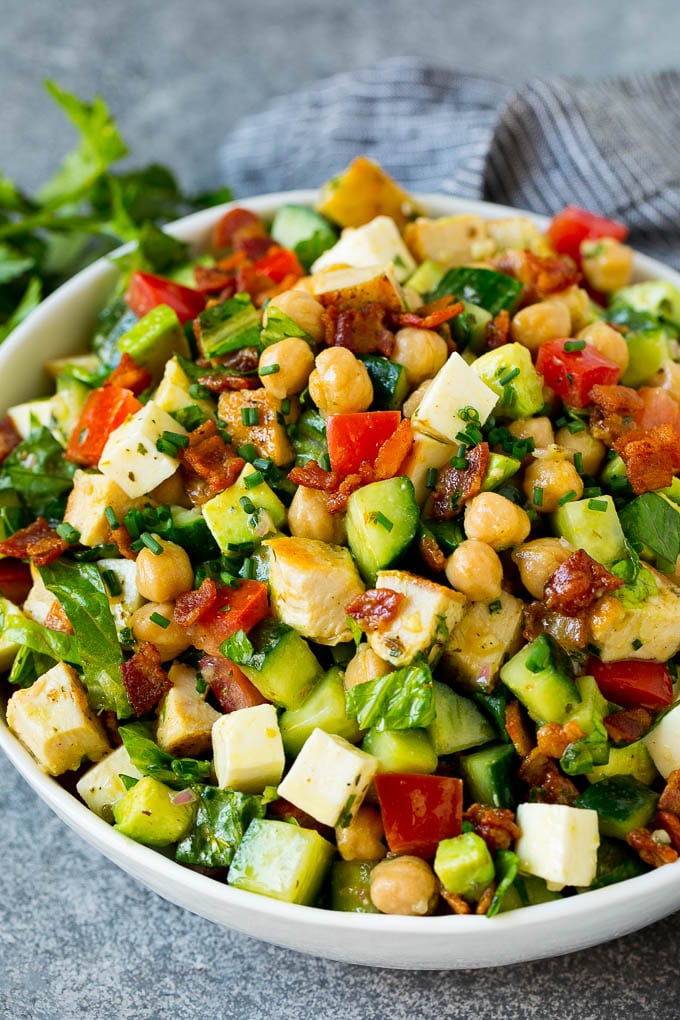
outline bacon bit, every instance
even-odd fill
[[[405,461],[412,449],[414,440],[410,419],[403,418],[395,431],[380,446],[374,464],[375,480],[383,480],[397,476],[400,472]]]
[[[472,909],[469,903],[460,896],[456,894],[448,892],[440,882],[439,892],[442,898],[456,915],[462,915],[470,914]]]
[[[128,352],[124,352],[117,367],[113,369],[103,386],[118,386],[130,390],[137,396],[151,385],[152,377],[151,372],[146,368],[136,363]]]
[[[111,710],[106,710],[99,717],[104,727],[109,738],[109,741],[114,748],[122,745],[122,739],[119,732],[119,723],[115,711]]]
[[[338,306],[333,304],[326,307],[322,319],[325,335],[325,341],[328,346],[342,346],[355,353],[365,354],[378,352],[388,357],[392,354],[394,346],[394,335],[387,327],[387,311],[381,304],[370,303],[361,308],[349,308],[341,310]]]
[[[19,530],[6,539],[0,542],[0,555],[15,557],[22,559],[29,558],[35,566],[44,566],[61,556],[68,548],[68,543],[57,534],[43,517],[38,517],[33,523]]]
[[[302,467],[295,467],[288,473],[288,479],[295,484],[312,489],[329,492],[336,490],[340,483],[340,476],[335,472],[325,470],[315,461],[309,461]]]
[[[229,210],[222,216],[214,228],[212,235],[212,249],[218,252],[230,248],[240,249],[239,240],[252,236],[266,236],[272,244],[263,222],[256,214],[249,210],[241,207],[237,207]]]
[[[235,272],[219,267],[198,266],[194,267],[194,289],[203,294],[216,294],[221,295],[223,291],[236,287]],[[245,258],[245,252],[236,253],[241,261]]]
[[[654,717],[647,709],[640,707],[616,712],[607,716],[603,720],[604,725],[611,740],[616,744],[631,744],[640,739],[651,727]]]
[[[2,463],[7,457],[21,442],[21,438],[8,416],[0,421],[0,463]]]
[[[436,331],[445,323],[456,317],[464,311],[464,305],[462,301],[455,301],[451,295],[447,295],[443,300],[447,303],[436,308],[439,302],[434,303],[423,310],[427,314],[418,314],[413,312],[393,313],[389,317],[392,324],[398,328],[411,327],[426,329]]]
[[[143,641],[132,657],[121,664],[122,680],[131,706],[136,715],[140,716],[150,711],[172,686],[166,671],[162,668],[160,654],[156,646],[148,641]]]
[[[578,549],[549,576],[544,589],[544,603],[549,609],[571,617],[577,616],[603,595],[616,590],[624,585],[624,580],[611,573],[591,557],[582,549]]]
[[[520,281],[523,285],[522,302],[528,304],[538,300],[542,297],[564,290],[580,281],[582,275],[576,264],[570,257],[565,255],[547,256],[539,256],[528,250],[508,249],[490,261],[493,268]]]
[[[343,511],[346,507],[349,496],[359,488],[375,480],[375,472],[373,467],[367,462],[362,462],[358,473],[348,475],[339,485],[337,491],[330,495],[327,504],[327,509],[331,514]]]
[[[534,740],[519,701],[515,699],[507,704],[505,710],[505,728],[516,751],[523,758],[530,754],[534,746]]]
[[[553,760],[535,747],[523,760],[519,769],[519,777],[535,790],[536,798],[548,803],[573,804],[579,796],[579,791],[575,784],[561,773]]]
[[[244,459],[235,455],[232,447],[226,443],[218,432],[216,423],[211,418],[189,434],[189,446],[179,452],[179,458],[187,492],[193,504],[199,504],[232,485],[240,473],[245,463]]]
[[[73,635],[73,627],[61,604],[55,599],[52,603],[46,615],[44,623],[45,627],[51,630]]]
[[[278,797],[278,799],[270,803],[267,808],[268,816],[285,821],[296,821],[302,828],[315,830],[327,840],[333,841],[335,837],[334,829],[318,821],[306,812],[282,797]]]
[[[653,825],[653,829],[662,829],[670,836],[671,845],[676,851],[680,851],[680,819],[675,813],[660,810],[655,819]]]
[[[490,453],[488,443],[482,442],[470,449],[466,455],[468,466],[465,470],[454,468],[450,463],[441,469],[433,494],[432,507],[430,517],[437,520],[451,520],[460,513],[464,503],[473,497],[480,491],[488,466]]]
[[[590,430],[594,437],[610,445],[625,434],[638,426],[644,411],[644,402],[635,390],[627,386],[597,384],[590,390],[589,397],[594,406],[590,419]]]
[[[370,589],[355,597],[345,606],[345,613],[355,620],[364,631],[382,631],[391,624],[398,615],[401,607],[406,598],[405,594],[386,588]]]
[[[256,389],[260,387],[260,383],[259,378],[252,376],[247,376],[218,373],[203,375],[199,377],[199,383],[207,388],[210,392],[218,394],[224,392]]]
[[[259,361],[259,353],[257,347],[244,347],[210,360],[199,358],[196,363],[199,368],[212,369],[218,366],[223,370],[230,370],[235,373],[241,373],[256,372]],[[197,326],[193,326],[196,333]]]
[[[680,435],[671,425],[659,425],[645,431],[637,430],[629,433],[613,444],[614,448],[624,461],[629,481],[636,495],[670,486],[675,472],[680,468]]]
[[[536,601],[524,606],[523,615],[524,619],[523,636],[527,641],[531,641],[541,633],[549,633],[567,651],[586,648],[589,638],[589,628],[586,614],[581,614],[569,616],[554,612],[546,608],[543,603]]]
[[[478,901],[475,911],[476,915],[485,915],[490,907],[492,903],[496,890],[496,883],[494,880],[490,885],[485,888]]]
[[[137,554],[132,548],[133,540],[129,532],[125,526],[121,526],[110,531],[110,539],[117,547],[122,557],[131,560],[136,560]]]
[[[540,727],[537,731],[537,747],[540,752],[551,758],[557,759],[561,758],[568,746],[586,735],[574,719],[562,726],[555,722],[548,723]]]
[[[422,535],[419,541],[419,550],[422,558],[425,564],[430,571],[437,573],[444,572],[446,565],[446,557],[433,536],[429,535]]]
[[[521,831],[515,820],[514,812],[510,810],[490,807],[475,802],[464,813],[464,819],[472,824],[475,833],[483,839],[492,853],[500,849],[507,850],[520,835]]]
[[[173,619],[179,626],[188,626],[199,620],[204,613],[211,609],[217,597],[217,587],[213,579],[206,577],[202,582],[199,589],[183,592],[177,596],[173,612]]]
[[[507,309],[503,309],[486,325],[485,334],[484,345],[487,350],[491,350],[496,349],[508,343],[509,339],[510,321],[509,313]]]
[[[650,866],[656,868],[674,862],[678,859],[678,851],[672,846],[660,843],[655,840],[651,831],[643,827],[629,832],[626,838],[627,843],[635,850],[643,861]]]
[[[228,713],[242,709],[269,703],[238,666],[229,659],[221,656],[204,656],[199,662],[199,669],[204,680],[208,683],[224,711]]]
[[[670,774],[667,779],[666,785],[662,793],[658,803],[658,807],[659,811],[670,812],[677,816],[680,816],[680,769],[675,769]]]

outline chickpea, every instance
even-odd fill
[[[387,853],[387,849],[383,841],[384,833],[381,813],[377,808],[370,805],[364,804],[359,809],[349,826],[342,828],[338,827],[335,831],[338,850],[342,859],[348,861],[357,860],[370,861],[383,859]]]
[[[570,459],[551,456],[537,458],[526,468],[523,483],[524,494],[534,508],[542,513],[552,513],[557,509],[561,498],[573,491],[577,500],[583,495],[583,481]]]
[[[287,397],[301,393],[307,385],[310,374],[314,366],[314,355],[309,345],[304,339],[290,337],[266,347],[260,356],[258,369],[263,387],[276,398],[282,400]],[[273,366],[278,366],[278,370],[272,373],[262,371]]]
[[[625,286],[629,283],[632,271],[634,254],[632,249],[612,237],[604,237],[599,239],[585,240],[580,245],[582,268],[587,282],[596,290],[608,293]]]
[[[544,416],[539,417],[518,419],[509,424],[508,429],[512,435],[519,439],[533,438],[534,442],[535,448],[542,448],[550,446],[554,443],[553,427],[550,418]]]
[[[570,336],[571,318],[565,302],[546,300],[528,305],[516,313],[511,322],[511,336],[513,340],[520,343],[531,351],[537,351],[541,344],[547,341]]]
[[[154,538],[162,548],[162,552],[157,554],[145,547],[140,551],[136,561],[136,585],[140,595],[151,601],[164,602],[174,600],[180,593],[193,588],[194,575],[189,556],[183,548],[154,534]]]
[[[467,539],[460,544],[447,559],[445,570],[446,576],[453,588],[461,592],[473,601],[483,601],[492,600],[500,596],[503,573],[502,564],[495,550],[485,542],[474,539]]]
[[[397,331],[393,350],[391,356],[392,361],[403,366],[406,372],[409,387],[414,388],[427,379],[433,378],[446,361],[448,356],[448,349],[445,340],[432,330],[410,327],[406,327]]]
[[[325,414],[333,414],[365,411],[373,401],[373,387],[366,367],[345,347],[330,347],[320,352],[316,359],[316,367],[309,377],[309,392],[320,411]]]
[[[539,538],[523,544],[515,548],[511,554],[511,558],[518,568],[521,580],[524,586],[535,599],[543,599],[545,584],[553,572],[570,556],[573,551],[572,547],[562,538]]]
[[[621,334],[607,323],[600,321],[595,321],[579,331],[576,338],[585,340],[591,346],[601,354],[619,366],[622,372],[626,370],[629,360],[629,351],[627,343]]]
[[[188,508],[192,506],[191,502],[188,497],[180,471],[178,470],[172,475],[166,479],[152,490],[149,495],[156,503],[177,506]]]
[[[368,644],[364,643],[359,645],[354,655],[347,665],[344,678],[344,686],[346,690],[365,682],[377,679],[392,671],[394,667],[378,656]]]
[[[266,326],[268,309],[276,308],[291,319],[307,333],[318,343],[324,339],[324,328],[322,318],[324,310],[320,302],[306,289],[296,287],[274,296],[265,310],[263,321]]]
[[[485,542],[497,551],[521,544],[531,531],[531,522],[526,512],[510,500],[493,491],[479,494],[467,503],[464,518],[464,528],[467,537]]]
[[[662,388],[675,400],[680,403],[680,364],[670,360],[665,360],[662,365],[661,368],[654,378],[653,385]]]
[[[184,652],[192,643],[186,629],[174,622],[173,617],[174,603],[169,602],[149,602],[133,613],[130,620],[131,628],[137,641],[150,641],[157,647],[162,661],[167,662]],[[163,627],[151,620],[152,614],[156,614],[170,621],[167,627]]]
[[[573,454],[581,454],[582,472],[588,475],[595,476],[603,463],[606,453],[606,446],[599,440],[592,436],[587,429],[574,433],[566,426],[559,429],[555,438],[557,445]]]
[[[564,303],[570,312],[571,327],[568,335],[572,335],[592,321],[592,314],[590,298],[586,290],[580,288],[576,284],[562,291],[552,294],[550,300]]]
[[[299,485],[288,510],[288,524],[291,535],[295,537],[318,539],[324,542],[339,545],[343,544],[347,541],[344,514],[332,514],[327,510],[328,493]]]
[[[410,916],[425,916],[433,913],[438,900],[438,882],[430,865],[423,859],[408,855],[404,855],[383,860],[372,869],[370,884],[370,897],[375,907],[383,913]]]
[[[416,412],[433,381],[429,379],[422,383],[407,397],[402,406],[402,415],[406,418],[411,418]]]

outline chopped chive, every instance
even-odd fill
[[[632,641],[632,645],[633,649],[637,651],[638,650],[642,647],[643,643],[639,638],[637,638]]]
[[[237,450],[238,455],[247,461],[252,463],[258,455],[258,452],[253,444],[248,443],[240,446]]]
[[[262,472],[265,473],[270,469],[273,463],[270,458],[257,457],[252,461],[253,467]]]
[[[436,485],[437,481],[437,469],[433,467],[429,467],[427,470],[426,479],[426,488],[430,490],[434,489]]]
[[[56,532],[62,539],[70,544],[76,544],[80,539],[80,532],[70,524],[66,522],[62,522],[56,527]]]
[[[512,382],[520,373],[519,367],[514,367],[503,375],[499,377],[499,382],[501,386],[505,386]]]
[[[501,611],[502,607],[501,599],[497,599],[489,603],[488,608],[490,614],[496,614]]]
[[[255,562],[253,558],[247,557],[244,561],[240,573],[241,577],[245,579],[254,579],[255,575]]]
[[[599,512],[606,512],[608,505],[607,500],[599,500],[594,498],[589,500],[588,505],[588,509]]]
[[[567,424],[567,428],[570,434],[576,434],[586,430],[586,423],[579,419],[574,419]]]
[[[179,448],[186,448],[189,444],[189,437],[182,433],[176,433],[168,430],[164,430],[161,435],[162,438],[173,445]]]
[[[143,546],[149,549],[154,555],[159,555],[164,551],[162,546],[153,535],[148,532],[143,532],[140,536],[140,540]]]
[[[262,377],[270,375],[280,373],[280,368],[279,364],[273,363],[273,364],[264,366],[260,369],[258,374]]]
[[[480,419],[478,410],[472,406],[467,405],[458,412],[460,418],[466,422],[479,423]]]
[[[569,352],[576,352],[582,350],[586,347],[586,340],[567,340],[564,344],[564,351]]]
[[[374,521],[386,530],[386,531],[391,532],[394,526],[394,522],[385,515],[380,511],[376,511],[374,515]]]
[[[254,503],[246,496],[242,496],[239,500],[240,504],[244,511],[248,514],[253,514],[257,512],[257,509]]]
[[[576,492],[572,489],[563,495],[558,501],[558,505],[562,506],[571,501],[577,498]]]
[[[576,451],[574,454],[574,465],[578,473],[581,474],[583,473],[583,455],[581,451]]]
[[[153,612],[149,617],[150,621],[154,623],[163,629],[166,629],[170,624],[170,620],[157,612]]]
[[[583,498],[596,498],[602,495],[602,489],[598,486],[590,486],[585,488],[584,487]]]
[[[119,528],[120,524],[116,514],[112,506],[108,505],[104,511],[104,515],[109,525],[113,529]]]
[[[246,488],[251,489],[263,483],[263,474],[258,470],[257,470],[245,476],[243,480]]]
[[[102,572],[102,577],[111,595],[115,597],[121,594],[122,589],[118,578],[112,569],[107,569]]]
[[[544,491],[542,486],[534,486],[533,490],[533,494],[532,501],[536,507],[541,507],[543,504],[543,495]]]
[[[453,467],[457,470],[463,471],[467,470],[468,466],[468,461],[463,457],[453,457],[450,462],[452,467]]]
[[[188,391],[190,396],[196,399],[205,399],[211,396],[210,390],[206,386],[195,382],[190,384]]]
[[[246,406],[241,408],[241,418],[243,426],[254,426],[258,424],[259,420],[259,408],[252,406]]]
[[[287,397],[282,400],[281,405],[281,412],[285,415],[289,414],[291,407],[291,403],[290,398]]]
[[[459,444],[461,444],[464,450],[469,444],[469,436],[464,432],[458,432],[455,437]],[[459,452],[461,447],[459,445]]]
[[[178,452],[178,447],[171,442],[161,437],[156,440],[156,447],[157,451],[172,457],[176,457]]]
[[[482,442],[484,437],[482,431],[476,426],[470,423],[466,429],[468,440],[472,442],[472,445],[476,445]]]
[[[567,426],[569,422],[568,418],[564,416],[559,417],[561,418],[556,419],[555,424],[557,428],[561,428]]]
[[[567,373],[566,376],[567,381],[569,385],[573,384],[574,378],[573,374],[571,373]]]

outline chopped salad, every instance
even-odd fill
[[[215,224],[210,252],[193,260],[175,241],[162,273],[139,251],[120,257],[120,285],[101,313],[90,352],[48,363],[53,395],[9,407],[0,426],[0,665],[7,675],[7,723],[47,774],[75,777],[79,799],[119,832],[230,885],[289,902],[346,911],[410,915],[496,913],[602,887],[676,860],[680,849],[680,710],[676,680],[680,635],[680,291],[667,280],[633,282],[633,256],[622,224],[570,206],[543,231],[522,214],[491,220],[469,213],[432,218],[377,165],[361,157],[322,189],[317,208],[284,203],[268,223],[246,208],[230,207]]]

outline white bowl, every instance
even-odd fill
[[[424,918],[345,913],[283,903],[233,888],[189,870],[161,854],[119,834],[35,765],[35,761],[6,727],[3,703],[0,707],[0,746],[27,782],[67,825],[136,879],[170,901],[219,924],[283,947],[346,962],[402,969],[481,968],[523,962],[570,952],[630,933],[680,908],[680,862],[613,886],[565,899],[509,912],[495,918],[450,915]],[[8,407],[46,390],[47,381],[41,366],[48,360],[84,349],[91,335],[95,319],[115,281],[118,271],[103,259],[75,277],[40,305],[0,348],[0,417]],[[428,212],[438,215],[472,211],[488,218],[512,213],[505,207],[429,194],[420,198]],[[172,232],[200,249],[207,244],[211,228],[226,207],[220,207],[189,216],[174,225]],[[245,200],[242,204],[266,217],[284,201],[313,203],[317,193],[306,191],[271,195]],[[636,262],[638,277],[666,278],[680,286],[680,275],[642,255]],[[544,228],[546,219],[531,217]]]

